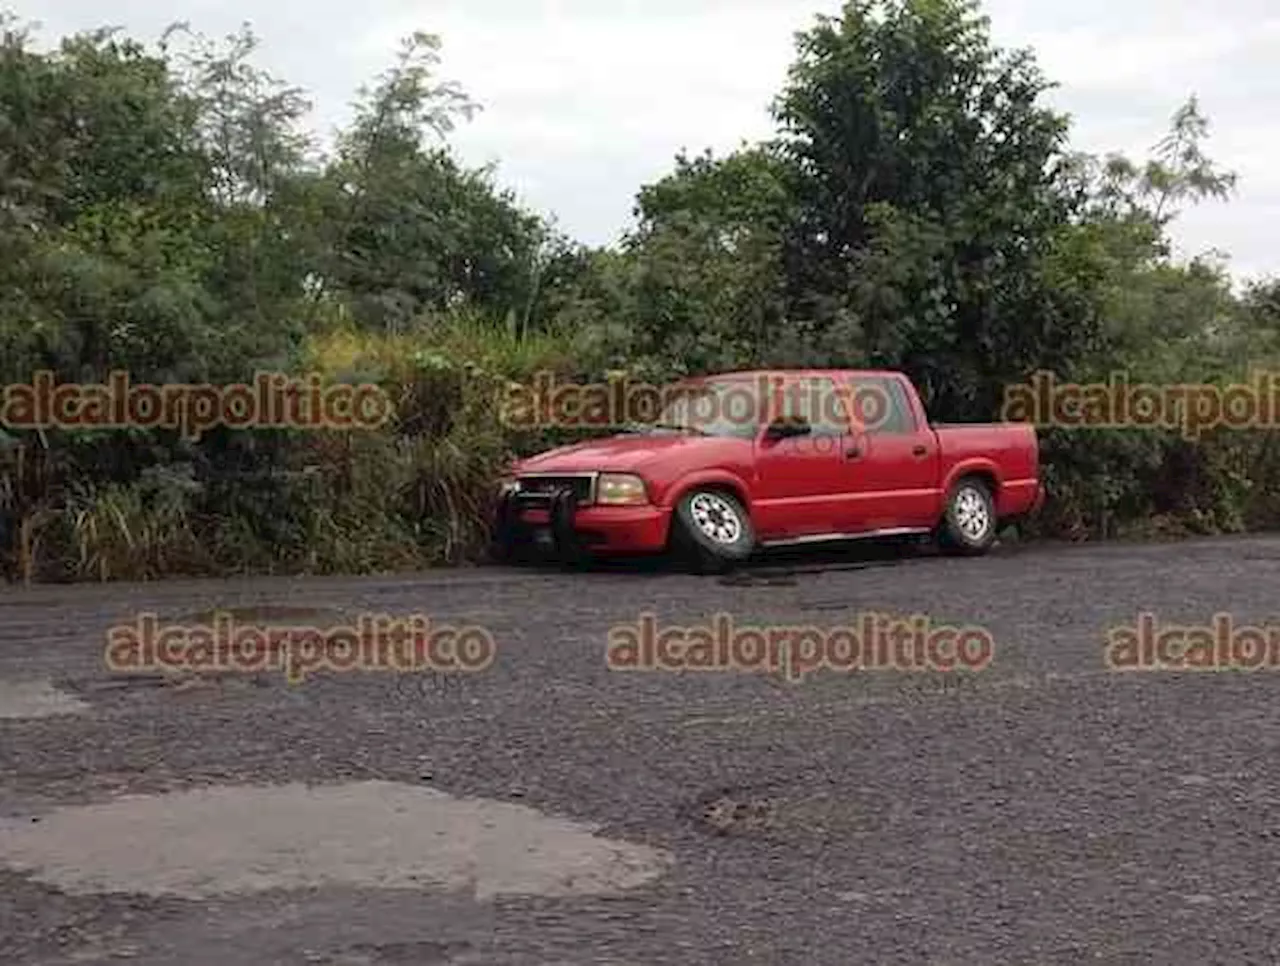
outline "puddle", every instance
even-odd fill
[[[75,697],[54,687],[46,680],[37,680],[18,682],[0,680],[0,719],[36,718],[83,713],[89,710],[89,705]]]
[[[363,782],[333,786],[218,787],[151,796],[126,796],[104,804],[60,808],[39,818],[0,821],[0,861],[71,894],[124,892],[195,899],[276,889],[302,889],[328,885],[465,892],[482,901],[497,895],[562,896],[611,893],[639,886],[661,875],[672,861],[669,852],[595,836],[597,827],[543,814],[529,807],[483,799],[461,799],[433,789],[386,782]]]

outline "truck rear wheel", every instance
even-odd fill
[[[672,547],[676,555],[696,573],[723,573],[750,556],[755,546],[755,535],[748,512],[733,495],[718,489],[695,489],[686,494],[677,505],[673,524]]]
[[[982,480],[975,477],[966,477],[957,482],[948,497],[940,530],[940,543],[944,549],[957,554],[974,556],[986,553],[994,543],[997,535],[997,520],[995,504],[988,485]]]

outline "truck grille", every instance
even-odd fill
[[[584,505],[591,503],[594,495],[595,475],[583,474],[582,475],[524,476],[519,478],[520,486],[518,497],[520,503],[526,505],[549,505],[556,493],[564,489],[570,489],[574,494],[577,504]]]

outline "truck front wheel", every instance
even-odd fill
[[[944,516],[940,530],[940,542],[944,549],[962,555],[980,555],[986,553],[994,543],[997,535],[997,520],[995,504],[989,488],[983,480],[967,476],[956,483],[947,499]]]
[[[755,535],[748,512],[733,495],[718,489],[696,489],[683,496],[677,506],[673,523],[672,550],[697,573],[722,573],[751,555],[755,545]]]

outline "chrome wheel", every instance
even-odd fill
[[[717,543],[728,545],[734,544],[741,538],[743,530],[742,523],[735,508],[722,498],[714,493],[699,493],[692,499],[689,511],[694,523],[703,534]]]
[[[966,486],[957,493],[955,499],[955,521],[958,528],[967,539],[975,543],[983,541],[991,526],[991,516],[984,494],[972,487]]]

